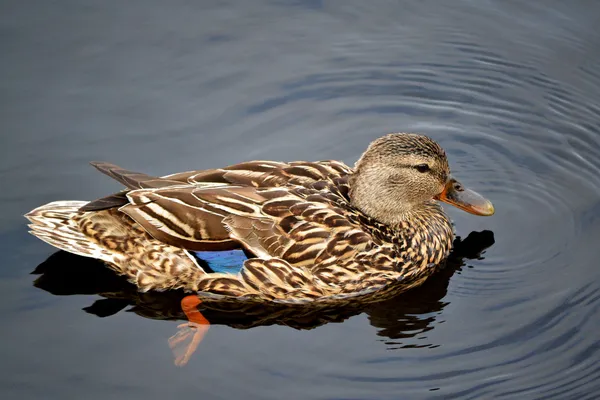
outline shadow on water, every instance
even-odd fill
[[[387,300],[372,304],[356,303],[317,309],[309,306],[267,306],[260,304],[245,306],[233,303],[203,302],[198,308],[211,325],[225,325],[238,329],[247,329],[259,326],[274,325],[283,325],[298,329],[311,329],[333,322],[340,322],[363,312],[367,314],[371,325],[378,329],[378,335],[392,340],[385,343],[391,348],[418,347],[435,347],[435,344],[403,345],[402,340],[417,336],[434,328],[435,313],[440,312],[448,303],[443,301],[451,277],[464,266],[469,259],[481,259],[484,251],[495,243],[492,231],[472,232],[464,239],[457,237],[446,267],[420,287]],[[58,250],[37,267],[31,274],[41,275],[34,281],[34,286],[57,296],[78,295],[99,295],[103,298],[84,308],[85,312],[104,318],[115,314],[126,309],[144,318],[159,320],[187,320],[186,316],[181,307],[181,300],[186,296],[182,291],[140,293],[134,286],[112,272],[99,261]]]
[[[600,1],[380,1],[376,7],[365,1],[274,0],[251,2],[135,1],[123,2],[8,0],[0,3],[0,76],[0,129],[2,136],[0,210],[0,399],[146,399],[175,397],[287,399],[595,399],[600,398],[600,136]],[[118,189],[85,166],[89,160],[106,160],[154,174],[219,167],[249,160],[340,160],[350,166],[373,139],[394,130],[428,134],[445,149],[455,176],[493,201],[497,215],[484,220],[447,208],[462,237],[447,267],[421,286],[384,302],[324,310],[300,308],[238,310],[204,302],[198,310],[212,325],[188,369],[173,369],[166,339],[190,320],[181,306],[184,293],[141,293],[96,261],[58,252],[28,275],[54,249],[25,234],[24,213],[49,201],[98,198]],[[493,241],[483,260],[476,260]]]

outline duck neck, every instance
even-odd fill
[[[349,180],[349,197],[351,204],[367,216],[388,228],[381,231],[384,236],[383,240],[394,243],[398,246],[400,253],[409,258],[412,263],[418,262],[437,263],[447,256],[451,248],[454,237],[452,224],[437,201],[431,200],[416,203],[406,199],[397,199],[398,192],[393,193],[386,193],[387,188],[381,185],[368,184],[364,181]]]
[[[402,220],[398,225],[391,227],[394,231],[392,240],[398,247],[399,254],[402,254],[406,261],[424,265],[437,264],[447,257],[452,247],[454,236],[454,230],[451,222],[444,212],[440,205],[436,201],[431,201],[421,208],[406,215],[406,219]],[[412,251],[407,251],[407,249],[412,249]]]
[[[431,207],[432,201],[416,201],[409,196],[407,192],[390,185],[386,185],[381,173],[377,171],[363,170],[360,174],[356,173],[351,176],[349,180],[349,190],[348,194],[352,205],[366,215],[391,228],[396,229],[400,229],[406,223],[416,218],[425,211]]]

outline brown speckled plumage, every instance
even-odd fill
[[[389,290],[406,289],[420,284],[437,269],[449,253],[454,238],[451,223],[433,197],[441,192],[449,175],[448,163],[442,148],[426,136],[407,134],[392,134],[374,141],[353,169],[338,161],[292,162],[252,161],[212,170],[185,172],[159,178],[124,170],[107,163],[94,163],[95,167],[125,185],[128,189],[92,202],[53,202],[27,213],[33,234],[54,246],[70,252],[103,260],[115,271],[125,276],[142,291],[182,288],[211,298],[261,300],[296,303],[302,302],[346,300],[356,297],[378,299]],[[239,274],[207,273],[186,250],[231,249],[240,247],[252,255]],[[417,173],[414,167],[426,162],[431,172]]]

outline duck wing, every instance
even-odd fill
[[[151,235],[162,242],[190,250],[216,250],[231,247],[233,242],[259,257],[278,257],[294,265],[308,266],[330,257],[345,257],[362,250],[372,240],[371,236],[360,228],[360,224],[345,197],[345,179],[341,178],[334,181],[320,181],[306,187],[294,186],[264,188],[249,186],[216,184],[199,186],[185,185],[162,188],[133,190],[127,193],[128,204],[119,209],[138,223]]]
[[[126,186],[129,190],[124,190],[90,202],[81,208],[81,211],[98,211],[106,209],[120,207],[128,203],[127,194],[130,190],[158,188],[187,184],[203,186],[217,184],[221,184],[260,187],[277,187],[289,184],[298,185],[303,185],[325,179],[331,179],[347,175],[352,172],[351,168],[339,161],[329,160],[328,161],[308,162],[303,161],[287,163],[268,161],[254,161],[236,164],[220,169],[182,172],[162,177],[158,177],[127,170],[113,164],[104,162],[92,162],[91,164],[101,172],[111,177]]]
[[[113,164],[104,162],[91,162],[90,164],[95,167],[99,171],[121,183],[129,189],[154,188],[176,185],[180,185],[181,181],[166,179],[145,174],[127,170]],[[89,211],[99,211],[107,209],[121,207],[129,202],[126,195],[129,190],[124,190],[90,202],[80,208],[80,211],[88,212]]]

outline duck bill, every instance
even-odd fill
[[[491,202],[476,192],[472,190],[464,188],[459,182],[452,178],[447,183],[442,193],[435,198],[439,200],[456,207],[469,213],[481,216],[490,216],[494,214],[495,210]]]

